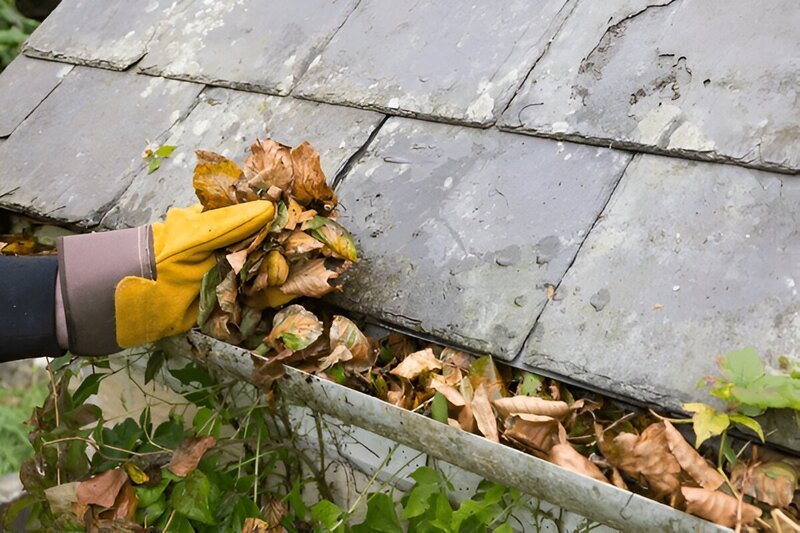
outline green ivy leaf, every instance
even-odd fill
[[[765,440],[765,436],[762,427],[759,422],[752,418],[738,413],[734,413],[729,415],[731,422],[741,425],[751,430],[757,434],[762,442],[766,441]]]
[[[431,407],[431,417],[435,420],[447,424],[448,416],[448,404],[446,398],[440,392],[436,391],[433,397]]]
[[[155,503],[161,498],[166,488],[172,480],[162,477],[161,481],[158,484],[150,486],[144,485],[138,485],[133,487],[137,494],[138,504],[141,507],[147,507]]]
[[[276,208],[276,213],[268,231],[272,233],[276,233],[281,231],[285,226],[289,219],[288,210],[287,205],[282,201],[278,201]]]
[[[532,396],[536,396],[544,382],[544,378],[535,374],[524,371],[522,372],[523,378],[517,390],[517,395]]]
[[[328,531],[332,531],[338,522],[342,514],[342,510],[335,504],[327,500],[321,500],[311,508],[311,517]]]
[[[166,359],[166,355],[163,351],[157,350],[149,356],[144,375],[144,383],[145,385],[151,382],[155,376],[161,369]]]
[[[154,151],[155,155],[162,158],[166,158],[170,156],[174,151],[177,147],[174,145],[161,145]]]
[[[149,162],[147,174],[151,174],[160,168],[160,159],[156,157],[150,157]]]
[[[388,533],[403,533],[403,529],[397,516],[394,502],[390,496],[386,494],[376,492],[371,495],[367,502],[367,512],[365,520],[360,524],[353,526],[352,530],[356,533],[367,533],[371,532]]]
[[[436,471],[429,467],[421,467],[410,475],[416,482],[413,488],[404,499],[404,508],[401,516],[404,520],[420,516],[426,513],[433,503],[432,497],[441,491],[440,477]]]
[[[221,429],[221,424],[220,417],[213,411],[207,407],[201,407],[194,416],[193,425],[197,436],[204,436],[209,435],[215,438],[219,438]]]
[[[170,504],[176,511],[187,518],[209,525],[212,525],[216,523],[210,508],[209,501],[211,490],[211,485],[207,477],[199,470],[194,470],[188,474],[184,480],[175,484],[170,495]]]
[[[719,435],[729,427],[730,421],[728,415],[719,412],[712,407],[702,403],[687,403],[683,405],[683,409],[689,412],[694,413],[692,417],[693,426],[696,437],[695,447],[699,448],[702,443],[710,437]]]
[[[296,517],[301,520],[305,520],[307,512],[307,508],[303,499],[301,491],[302,489],[302,484],[299,479],[295,479],[292,486],[292,490],[286,495],[285,499],[291,507]]]
[[[201,280],[199,309],[197,323],[200,328],[205,324],[213,311],[217,303],[217,299],[216,288],[219,284],[221,280],[218,266],[215,266],[206,273]]]
[[[151,525],[163,515],[167,508],[167,501],[160,499],[145,507],[140,507],[137,512],[136,517],[137,523]]]

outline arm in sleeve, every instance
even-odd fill
[[[35,357],[61,355],[64,351],[58,344],[56,330],[56,284],[58,269],[57,257],[28,257],[0,256],[0,362]]]

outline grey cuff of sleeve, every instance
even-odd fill
[[[129,229],[63,237],[58,240],[59,258],[59,269],[58,276],[68,348],[74,353],[80,355],[105,355],[121,350],[116,341],[115,287],[125,276],[134,276],[156,280],[156,271],[152,232],[149,225]],[[58,326],[58,298],[56,316]]]

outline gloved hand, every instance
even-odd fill
[[[67,237],[60,243],[59,278],[70,351],[82,355],[97,355],[111,353],[120,349],[146,343],[189,330],[196,322],[201,279],[215,265],[214,250],[228,246],[260,231],[274,216],[274,205],[267,201],[254,201],[204,212],[199,205],[190,208],[169,210],[165,222],[133,229]]]

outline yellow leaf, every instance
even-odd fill
[[[148,482],[150,479],[148,475],[144,472],[136,465],[133,463],[129,462],[124,464],[125,469],[130,479],[133,483],[139,485]]]
[[[232,161],[225,159],[221,161],[200,162],[195,166],[193,184],[197,196],[205,211],[236,204],[237,200],[236,193],[236,184],[242,174],[241,169]]]
[[[372,349],[371,345],[368,339],[353,322],[345,317],[336,315],[333,319],[330,329],[329,336],[331,349],[334,350],[339,346],[345,346],[353,357],[345,365],[348,370],[360,372],[367,370],[372,367],[377,357],[377,351]]]
[[[325,223],[321,226],[310,231],[313,237],[323,243],[340,258],[354,262],[358,262],[357,252],[355,244],[351,234],[342,226],[333,220],[325,219]]]
[[[695,448],[698,448],[704,441],[713,436],[719,435],[728,428],[730,424],[730,420],[727,414],[719,412],[712,407],[702,403],[687,403],[683,405],[684,410],[694,413],[692,417],[693,426],[696,436]]]
[[[277,313],[273,320],[273,329],[264,341],[280,352],[285,347],[293,351],[299,351],[309,346],[323,334],[323,324],[316,316],[299,305],[294,304]]]

